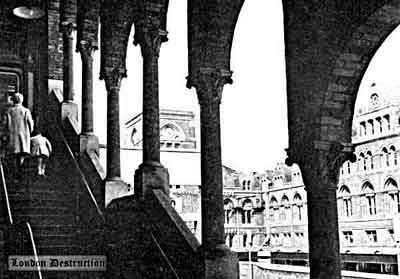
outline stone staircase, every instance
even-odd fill
[[[71,163],[72,158],[68,157],[66,146],[53,134],[48,137],[53,146],[53,153],[48,162],[45,176],[37,176],[36,163],[32,157],[24,161],[22,176],[15,173],[12,160],[8,159],[4,160],[5,177],[13,220],[16,228],[26,235],[26,229],[24,225],[27,221],[31,226],[38,256],[51,255],[88,255],[89,250],[85,248],[90,246],[86,242],[93,232],[87,224],[80,221],[79,215],[85,214],[78,206],[81,180],[77,173],[76,166]],[[4,244],[5,249],[4,262],[8,250],[9,254],[20,254],[32,255],[31,242],[23,243],[23,248],[19,247],[21,241],[13,238],[13,234],[5,232],[4,242],[8,241],[11,245]],[[99,278],[97,272],[58,272],[42,271],[43,278]],[[36,272],[6,272],[4,278],[38,278]],[[102,248],[98,246],[90,251],[90,255],[97,254],[102,254]],[[5,209],[1,209],[2,220],[7,221]],[[3,189],[0,196],[4,200]]]
[[[26,229],[23,225],[28,221],[31,225],[38,255],[107,255],[107,272],[56,272],[42,271],[43,279],[84,278],[91,279],[120,278],[167,279],[200,278],[201,270],[200,255],[198,249],[199,245],[184,223],[170,205],[169,198],[161,193],[155,193],[148,205],[136,205],[133,196],[115,202],[111,208],[101,208],[103,192],[98,177],[82,177],[87,175],[88,166],[81,168],[75,156],[69,145],[71,140],[66,140],[58,122],[51,120],[44,133],[53,145],[53,153],[47,165],[45,177],[36,175],[35,161],[29,158],[24,164],[24,172],[20,178],[14,175],[12,163],[8,160],[4,161],[6,182],[14,223],[19,224],[10,230],[5,209],[4,192],[0,190],[0,223],[6,226],[0,226],[0,278],[12,279],[17,278],[38,279],[38,274],[34,272],[5,272],[8,255],[33,255],[31,244],[28,240]],[[16,237],[14,232],[21,236]],[[67,136],[73,138],[74,134]]]

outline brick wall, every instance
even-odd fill
[[[59,12],[60,4],[60,0],[49,0],[48,3],[48,73],[49,79],[62,80],[63,78],[63,44],[62,35],[60,32],[60,16]]]

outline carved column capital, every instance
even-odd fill
[[[97,50],[98,48],[97,46],[92,44],[92,42],[83,40],[82,40],[78,43],[76,51],[79,52],[80,52],[82,60],[85,62],[92,62],[93,60],[93,52]]]
[[[134,40],[134,45],[140,45],[143,58],[150,57],[159,57],[161,43],[167,40],[167,36],[168,32],[151,26],[145,26],[137,28],[139,29],[135,31]]]
[[[70,22],[64,22],[62,23],[61,24],[61,32],[62,32],[64,36],[68,37],[69,39],[73,39],[72,32],[75,30],[76,26],[74,23]]]
[[[121,84],[122,78],[128,77],[127,76],[127,72],[125,68],[119,67],[106,67],[101,70],[100,75],[100,79],[105,81],[106,89],[108,93],[117,89],[119,90]]]
[[[325,163],[325,167],[327,168],[328,177],[330,181],[336,185],[338,180],[339,172],[340,168],[347,159],[352,162],[356,162],[356,157],[354,153],[355,149],[354,145],[350,143],[334,142],[328,144],[324,142],[314,141],[314,149],[324,156],[321,161]]]
[[[232,71],[220,69],[201,67],[198,72],[188,77],[187,78],[187,88],[195,87],[196,88],[200,105],[202,105],[211,102],[216,102],[220,104],[222,97],[222,93],[224,85],[232,83]]]

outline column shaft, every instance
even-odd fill
[[[119,86],[112,86],[107,89],[107,147],[107,180],[120,180],[121,173],[120,172],[120,132],[119,109]]]
[[[160,148],[159,105],[158,71],[158,55],[152,54],[144,54],[143,57],[143,163],[149,165],[160,165]],[[150,46],[141,46],[144,47],[152,47]]]
[[[82,46],[80,50],[82,62],[82,125],[81,134],[93,134],[93,64],[92,51],[91,47],[88,47]]]
[[[64,102],[72,102],[74,97],[73,88],[73,38],[72,34],[73,28],[71,23],[67,25],[63,26],[63,49],[64,47],[63,56],[64,54],[63,61],[63,94]]]
[[[306,186],[307,192],[308,220],[309,252],[310,279],[341,279],[341,270],[338,225],[337,200],[336,196],[337,182],[329,178],[334,176],[327,174],[336,170],[324,170],[315,166],[303,171],[303,178]],[[318,160],[313,160],[313,164],[319,165]],[[325,162],[323,165],[328,166],[329,164]],[[340,172],[338,167],[337,172]]]
[[[219,245],[224,243],[224,218],[223,195],[222,167],[221,156],[220,121],[220,105],[218,100],[210,100],[209,102],[200,102],[201,136],[201,180],[202,236],[203,245],[205,249],[210,248],[214,248]],[[198,94],[203,94],[200,89]]]

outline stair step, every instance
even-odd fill
[[[55,215],[53,214],[62,215],[73,215],[73,213],[70,208],[70,207],[63,205],[54,205],[50,207],[45,205],[39,206],[32,206],[28,205],[18,206],[14,205],[12,211],[13,215]]]
[[[57,236],[49,237],[36,237],[35,235],[35,242],[38,248],[39,247],[43,247],[58,246],[62,246],[69,247],[72,245],[77,245],[77,239],[69,236],[70,237],[55,237]]]
[[[21,214],[23,215],[15,214],[14,215],[16,219],[21,218],[22,218],[26,219],[27,216],[31,225],[39,224],[48,225],[59,225],[74,224],[75,218],[73,215],[59,215],[55,214],[43,215],[34,215],[28,214],[30,215]]]
[[[21,192],[17,192],[9,191],[9,197],[10,201],[28,200],[49,200],[68,201],[72,201],[75,199],[72,195],[72,193],[60,192],[55,191],[57,190],[51,191],[47,191],[43,190],[45,191],[37,191]]]
[[[42,245],[38,246],[38,254],[41,255],[74,255],[78,254],[82,251],[82,247],[78,245],[74,244],[68,245],[55,245],[51,244],[53,245]]]

